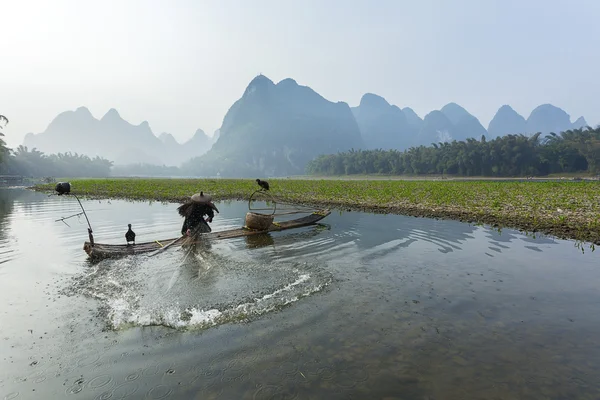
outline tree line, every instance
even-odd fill
[[[70,152],[47,155],[36,149],[29,150],[26,146],[20,146],[15,150],[7,149],[3,152],[5,155],[0,164],[0,174],[5,175],[18,175],[28,177],[105,177],[109,176],[113,162],[99,157],[91,158],[85,155]]]
[[[318,156],[307,164],[306,173],[314,175],[337,175],[370,174],[410,175],[443,174],[462,176],[478,176],[501,177],[546,175],[556,173],[573,173],[577,172],[600,173],[600,126],[594,129],[588,128],[563,131],[559,134],[552,133],[543,137],[538,133],[530,137],[521,134],[501,136],[489,141],[484,136],[479,140],[471,140],[434,143],[430,146],[412,147],[404,151],[392,150],[352,150],[348,152]],[[0,115],[0,173],[33,177],[99,177],[136,175],[157,176],[196,176],[198,169],[186,164],[182,168],[141,164],[113,167],[113,162],[100,157],[91,158],[85,155],[66,153],[47,155],[40,151],[21,146],[14,150],[7,148],[3,138],[2,128],[9,122],[5,116]]]
[[[2,132],[3,127],[1,123],[4,123],[4,127],[9,122],[7,118],[3,115],[0,114],[0,165],[6,157],[9,151],[4,140],[1,138],[5,136]]]
[[[568,130],[558,134],[552,133],[542,137],[540,132],[530,137],[522,134],[512,134],[495,138],[488,141],[483,135],[480,140],[472,139],[458,141],[434,143],[430,146],[412,147],[404,151],[390,150],[354,150],[336,154],[322,155],[309,162],[306,169],[308,174],[319,175],[386,174],[399,175],[446,174],[464,176],[506,177],[517,176],[542,176],[554,173],[570,173],[579,172],[600,173],[600,128],[587,128]]]
[[[17,175],[29,177],[104,177],[109,176],[113,162],[99,157],[91,158],[85,155],[73,154],[70,152],[47,155],[36,149],[29,150],[26,146],[19,146],[14,150],[7,147],[5,141],[1,138],[4,137],[2,130],[9,121],[4,115],[0,115],[0,175]]]

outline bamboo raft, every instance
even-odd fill
[[[115,244],[97,243],[90,237],[91,240],[85,242],[83,248],[90,258],[96,260],[108,258],[115,258],[137,254],[141,254],[158,251],[168,246],[174,246],[181,247],[185,241],[181,240],[183,237],[158,240],[129,245],[125,244]],[[291,220],[279,222],[271,222],[265,229],[253,229],[246,226],[239,228],[217,232],[203,233],[199,235],[201,240],[220,239],[228,239],[256,235],[276,231],[280,231],[314,225],[319,221],[328,216],[331,212],[329,209],[315,211],[308,215],[303,217]]]

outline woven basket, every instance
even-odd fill
[[[247,228],[258,230],[267,230],[272,223],[274,219],[274,215],[257,214],[259,213],[247,212],[245,220],[245,224]]]

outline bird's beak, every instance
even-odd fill
[[[209,202],[210,207],[214,209],[218,214],[219,212],[219,211],[215,205],[211,202]]]

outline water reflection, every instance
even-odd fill
[[[178,248],[153,257],[142,255],[88,265],[82,247],[87,235],[85,221],[67,226],[54,220],[78,209],[77,201],[32,192],[0,192],[0,252],[13,251],[11,259],[0,266],[0,350],[6,363],[0,365],[0,396],[59,398],[76,394],[82,398],[309,398],[584,398],[595,398],[600,386],[595,374],[600,367],[599,332],[600,274],[596,253],[581,254],[570,242],[448,221],[334,211],[320,226],[200,244],[193,252]],[[133,223],[140,242],[178,235],[181,222],[174,204],[83,201],[99,242],[122,243],[127,223]],[[213,231],[240,227],[247,209],[246,203],[217,204],[221,212],[213,222]],[[31,232],[47,239],[41,242]]]
[[[247,236],[244,238],[248,249],[252,249],[259,248],[267,246],[271,246],[275,243],[272,235],[268,233],[263,234]]]
[[[0,265],[9,261],[14,257],[14,249],[9,246],[10,241],[9,232],[9,226],[10,222],[9,218],[13,211],[15,199],[22,195],[22,192],[8,189],[0,188]]]
[[[370,233],[362,236],[359,244],[358,249],[369,249],[391,240],[401,240],[412,239],[431,243],[435,245],[440,253],[446,253],[461,249],[460,244],[475,237],[471,236],[476,229],[475,226],[453,221],[432,220],[420,218],[409,218],[378,214],[368,215],[357,213],[348,213],[356,215],[345,217],[356,219],[354,226],[359,225],[358,230]]]

